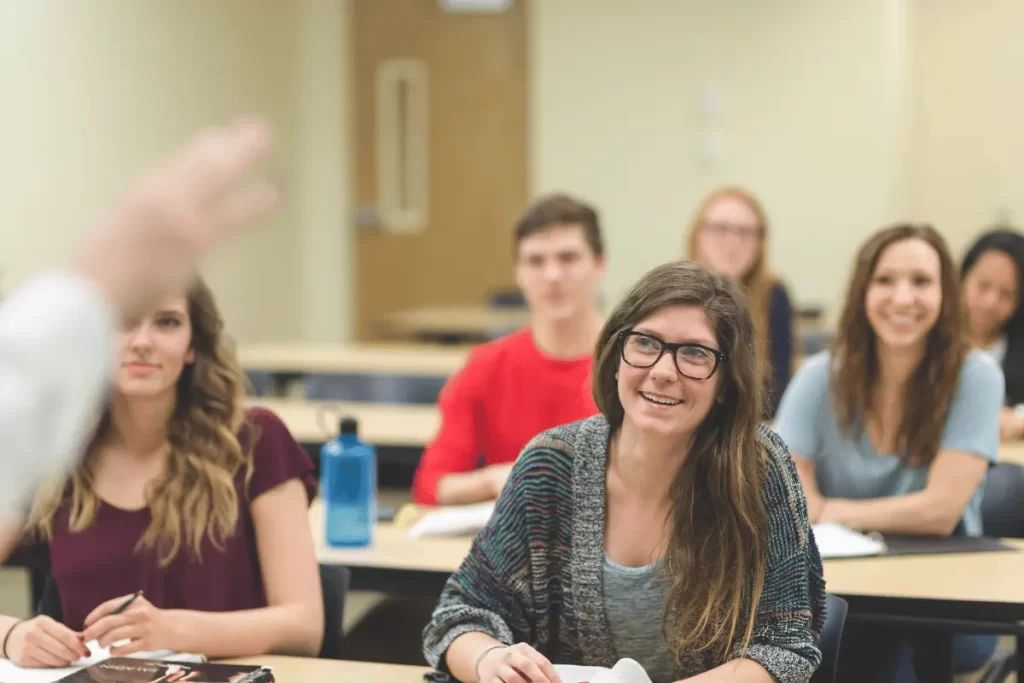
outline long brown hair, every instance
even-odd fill
[[[685,258],[692,260],[700,260],[697,247],[697,239],[704,226],[705,216],[710,207],[722,198],[732,198],[744,203],[755,215],[760,231],[760,237],[757,257],[749,271],[743,275],[740,283],[744,291],[755,329],[760,372],[769,377],[771,372],[770,364],[766,361],[770,332],[769,327],[771,292],[778,279],[769,266],[766,253],[769,225],[766,213],[761,202],[751,191],[739,186],[724,186],[714,190],[703,198],[692,217],[688,230]],[[794,346],[794,358],[797,351]]]
[[[725,358],[718,370],[722,374],[716,403],[695,432],[686,458],[672,485],[671,535],[664,562],[673,580],[663,619],[666,636],[678,661],[684,651],[710,652],[722,660],[732,650],[737,634],[743,633],[743,648],[749,644],[766,572],[768,522],[761,491],[766,475],[766,455],[757,435],[761,417],[762,383],[758,375],[753,324],[740,289],[727,278],[696,262],[679,262],[661,266],[644,275],[607,319],[596,346],[594,398],[614,434],[625,418],[616,378],[621,356],[620,335],[667,305],[684,304],[702,307],[709,320]]]
[[[252,473],[251,446],[259,436],[244,418],[244,377],[225,338],[222,320],[209,287],[197,277],[187,294],[187,307],[192,329],[191,345],[195,356],[194,363],[184,369],[177,383],[177,402],[166,431],[171,450],[164,473],[147,485],[145,496],[152,518],[137,547],[156,548],[161,566],[168,564],[185,543],[200,560],[203,538],[209,538],[216,548],[221,548],[224,540],[235,533],[238,520],[238,499],[234,478],[243,471],[247,483]],[[84,531],[95,519],[100,503],[93,486],[94,468],[98,454],[109,433],[111,423],[109,409],[103,416],[81,464],[72,474],[69,482],[63,478],[43,487],[32,505],[28,523],[29,531],[50,540],[55,516],[65,503],[70,505],[69,529],[73,532]],[[246,428],[249,448],[244,450],[237,435]]]
[[[903,389],[901,416],[897,444],[900,451],[905,451],[909,462],[918,467],[928,466],[936,455],[949,408],[958,385],[961,366],[969,348],[962,331],[962,317],[957,268],[941,235],[929,225],[897,224],[878,231],[865,242],[858,252],[833,346],[832,396],[839,426],[847,436],[852,436],[855,426],[871,413],[879,378],[879,364],[875,333],[867,317],[866,297],[877,264],[883,252],[894,243],[909,239],[919,239],[931,246],[939,257],[942,300],[938,318],[928,334],[924,356]]]

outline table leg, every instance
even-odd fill
[[[1024,634],[1018,633],[1016,637],[1016,651],[1013,656],[1015,661],[1016,679],[1019,682],[1024,682]]]

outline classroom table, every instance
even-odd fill
[[[826,590],[847,599],[852,618],[878,623],[891,623],[934,631],[933,649],[950,655],[933,677],[936,681],[952,681],[951,664],[951,635],[956,632],[971,633],[982,632],[1016,636],[1017,651],[1024,654],[1024,539],[1005,539],[1005,543],[1016,547],[1016,552],[1004,552],[862,558],[824,561]],[[1017,662],[1017,680],[1024,681],[1024,657]]]
[[[448,377],[464,365],[471,346],[439,346],[434,344],[347,344],[281,343],[262,343],[242,346],[238,352],[239,362],[246,371],[268,373],[273,380],[277,395],[283,395],[288,383],[308,374],[400,375],[410,377]]]
[[[395,446],[421,449],[432,440],[440,425],[440,415],[436,406],[335,401],[314,401],[291,399],[246,398],[246,407],[262,407],[270,410],[280,417],[296,440],[303,444],[320,445],[338,436],[340,417],[351,416],[358,421],[359,435],[362,440],[378,446]]]
[[[421,683],[429,668],[413,666],[285,656],[268,655],[254,657],[223,660],[227,662],[245,665],[266,666],[272,668],[276,683]]]
[[[952,632],[986,632],[1016,635],[1018,651],[1024,652],[1024,540],[1006,540],[1016,551],[1003,552],[881,557],[827,560],[823,563],[827,590],[849,601],[851,618],[934,629],[937,652],[950,653]],[[352,573],[352,588],[408,595],[438,595],[450,573],[455,572],[470,549],[472,537],[409,539],[407,530],[390,523],[377,524],[373,546],[365,549],[334,549],[324,543],[322,511],[315,502],[309,517],[320,563],[347,565]],[[1019,662],[1018,679],[1024,681],[1024,661]]]
[[[1001,462],[1005,462],[1012,463],[1024,466],[1024,441],[1001,443],[999,450],[999,458]]]
[[[324,529],[324,514],[321,500],[316,498],[310,506],[309,519],[319,563],[344,565],[351,571],[351,589],[356,590],[372,590],[392,594],[417,596],[438,595],[449,575],[456,570],[468,554],[472,541],[471,536],[409,538],[408,528],[389,523],[378,523],[375,528],[373,544],[367,548],[333,548],[326,544]]]
[[[417,339],[459,340],[463,342],[487,340],[493,333],[515,330],[527,324],[529,316],[525,308],[497,309],[480,306],[434,306],[400,311],[383,317],[376,322],[380,330],[389,336]]]

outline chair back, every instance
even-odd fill
[[[317,657],[337,660],[342,659],[342,646],[344,638],[344,608],[350,581],[350,571],[345,567],[337,565],[320,564],[319,568],[323,599],[324,623],[323,644]]]
[[[982,529],[985,536],[1007,538],[1024,538],[1024,466],[1007,462],[1001,462],[989,469],[984,486],[982,505]]]
[[[820,637],[819,646],[822,656],[821,663],[812,676],[811,683],[833,683],[836,673],[842,635],[848,610],[848,605],[844,599],[831,594],[826,594],[826,620]]]

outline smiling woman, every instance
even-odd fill
[[[166,298],[151,310],[125,323],[118,338],[118,371],[112,396],[79,468],[40,491],[29,516],[28,531],[47,540],[62,614],[60,622],[46,615],[23,622],[0,616],[0,637],[4,638],[5,655],[21,666],[65,666],[83,654],[83,643],[96,639],[103,648],[125,639],[129,643],[112,649],[114,655],[165,649],[224,657],[267,653],[316,654],[322,635],[322,601],[306,506],[315,491],[312,462],[276,416],[264,411],[248,413],[243,408],[243,376],[230,351],[211,291],[198,279],[187,291]],[[127,594],[143,593],[121,612]]]
[[[594,364],[594,396],[601,415],[541,433],[525,447],[470,555],[448,583],[424,636],[426,659],[446,677],[485,683],[523,679],[538,683],[557,683],[552,663],[610,667],[622,656],[639,661],[654,683],[667,683],[703,673],[702,681],[806,683],[820,660],[817,639],[824,616],[822,569],[793,462],[781,440],[761,424],[761,378],[757,370],[754,326],[738,288],[729,278],[693,262],[668,264],[646,274],[609,317],[597,340]]]
[[[876,232],[857,253],[833,351],[809,358],[794,377],[781,402],[773,425],[792,450],[808,500],[811,522],[834,522],[869,531],[934,536],[981,535],[981,486],[989,465],[998,459],[999,417],[1004,382],[997,366],[978,351],[970,351],[964,338],[956,269],[942,237],[928,225],[897,225]],[[870,629],[847,625],[840,660],[840,681],[891,681],[901,658],[909,657],[909,632],[872,625]],[[989,637],[985,648],[995,649],[995,637]],[[956,642],[967,643],[970,636],[958,636]]]
[[[990,355],[1003,369],[1005,380],[1005,404],[1001,417],[1001,435],[1004,440],[1024,439],[1024,411],[1016,408],[1024,403],[1024,308],[1021,303],[1024,286],[1024,235],[1014,230],[999,229],[984,233],[968,250],[961,265],[962,295],[966,315],[965,332],[972,345]]]

